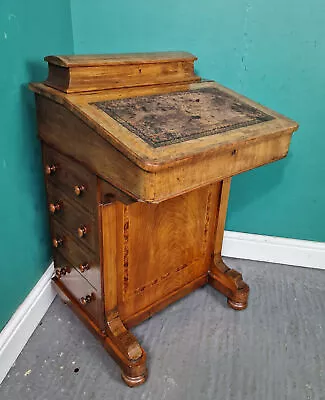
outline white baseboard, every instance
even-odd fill
[[[223,256],[275,263],[312,268],[325,269],[325,243],[321,242],[317,242],[260,235],[243,233],[239,232],[225,231],[222,252]]]
[[[0,385],[3,380],[35,329],[54,299],[56,294],[51,284],[51,278],[54,266],[52,262],[51,264],[38,282],[20,306],[0,333]]]
[[[325,269],[325,243],[313,242],[309,241],[259,235],[236,232],[225,231],[222,253],[223,256],[275,263],[306,267]],[[0,383],[1,383],[37,326],[51,304],[55,296],[55,292],[51,285],[50,281],[53,271],[53,262],[12,317],[5,327],[0,333]]]

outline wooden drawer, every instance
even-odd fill
[[[58,222],[54,221],[52,223],[52,242],[54,250],[54,259],[61,255],[73,265],[98,291],[101,287],[101,272],[99,258],[98,254],[88,250],[88,251],[83,247],[79,246],[70,232],[67,232]],[[56,244],[59,247],[55,247]]]
[[[74,202],[69,199],[67,195],[51,184],[47,184],[49,213],[51,214],[51,218],[56,220],[62,224],[76,239],[81,245],[86,245],[95,251],[98,249],[98,241],[97,220],[94,215],[89,214],[83,210]]]
[[[122,202],[122,203],[127,205],[132,203],[136,201],[136,200],[132,198],[128,195],[124,193],[106,181],[100,178],[98,179],[99,195],[99,200],[101,204],[108,204],[112,203],[116,201]]]
[[[72,264],[65,259],[60,254],[56,254],[54,260],[56,277],[63,283],[65,287],[74,297],[94,321],[101,325],[103,324],[102,299],[101,290],[97,290],[74,268]]]
[[[95,215],[97,202],[96,197],[97,190],[96,189],[96,177],[79,163],[61,154],[44,144],[43,145],[43,160],[47,182],[54,184],[60,188],[76,201],[80,205]]]

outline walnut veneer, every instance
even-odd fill
[[[298,128],[296,123],[213,82],[201,81],[194,73],[193,63],[196,58],[188,53],[151,53],[146,54],[89,56],[51,56],[46,58],[51,67],[47,84],[35,83],[30,85],[36,96],[39,135],[42,145],[55,268],[54,284],[58,292],[97,337],[121,368],[124,381],[131,387],[143,383],[147,378],[146,352],[128,329],[207,282],[227,297],[229,306],[236,310],[246,309],[250,289],[238,272],[228,268],[222,260],[221,251],[231,176],[255,167],[283,158],[287,153],[292,133]]]

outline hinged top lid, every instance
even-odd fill
[[[53,55],[47,56],[43,59],[51,64],[54,64],[59,66],[72,68],[74,67],[115,65],[130,64],[128,65],[140,64],[161,63],[183,61],[194,61],[198,58],[191,53],[178,51],[180,52],[163,52],[116,54],[105,54],[83,55]]]
[[[96,55],[70,55],[48,56],[44,58],[48,62],[49,68],[49,74],[45,83],[49,86],[53,87],[67,93],[77,93],[124,87],[131,87],[147,85],[181,82],[193,82],[201,80],[194,72],[194,66],[195,56],[186,52],[157,52],[155,53],[108,54]]]

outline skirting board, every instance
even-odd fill
[[[314,268],[325,269],[325,243],[314,242],[302,240],[290,239],[243,233],[237,232],[225,231],[222,253],[223,256],[291,265]],[[1,383],[49,307],[55,297],[55,292],[50,282],[54,267],[52,263],[28,296],[15,313],[5,327],[0,333],[0,383]]]
[[[52,262],[51,264],[21,305],[19,307],[6,325],[0,333],[0,385],[3,380],[12,366],[32,334],[54,299],[56,294],[51,284],[51,277],[53,273],[54,266]]]
[[[321,269],[325,269],[325,243],[302,240],[268,236],[229,231],[225,231],[222,251],[222,255],[228,257],[245,259],[297,266]]]

